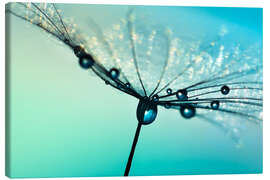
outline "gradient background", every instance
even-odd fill
[[[135,112],[138,100],[111,88],[91,73],[86,72],[79,67],[73,52],[52,38],[48,38],[47,34],[12,16],[10,24],[10,56],[7,60],[9,67],[10,86],[9,99],[10,112],[8,117],[9,124],[10,154],[10,177],[67,177],[100,176],[122,176],[124,171],[137,123]],[[243,143],[242,148],[237,148],[230,137],[215,127],[197,118],[187,121],[182,118],[177,111],[160,108],[155,123],[142,128],[131,169],[130,175],[163,175],[196,174],[254,173],[262,173],[262,128],[258,126],[247,126],[241,136]],[[152,10],[161,21],[166,21],[177,29],[188,32],[183,23],[189,23],[188,27],[200,23],[202,28],[217,28],[209,26],[207,22],[221,21],[226,24],[247,29],[246,34],[239,34],[239,38],[254,40],[262,40],[262,9],[231,8],[158,7]],[[71,5],[61,5],[57,6],[62,8],[65,16],[72,17],[80,23],[86,21],[88,16],[92,17],[104,28],[108,28],[126,13],[127,6]],[[171,17],[182,17],[177,19]]]

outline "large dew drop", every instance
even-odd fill
[[[137,107],[137,118],[140,123],[144,125],[147,125],[152,123],[155,119],[157,115],[157,105],[152,101],[149,98],[145,97],[139,101],[139,103]]]
[[[181,105],[180,108],[180,112],[183,117],[187,119],[189,119],[195,116],[196,112],[196,110],[193,106],[188,104],[183,104],[185,105]]]

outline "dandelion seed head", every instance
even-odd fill
[[[79,45],[85,52],[91,54],[92,62],[81,58],[79,62],[82,67],[90,68],[108,84],[113,85],[121,90],[132,89],[141,97],[148,96],[153,92],[152,97],[158,97],[156,103],[170,109],[179,111],[182,117],[188,119],[196,115],[227,133],[233,138],[235,142],[239,142],[239,135],[241,128],[245,122],[261,122],[262,118],[262,60],[261,43],[250,44],[243,46],[243,43],[236,42],[233,32],[225,25],[221,23],[219,30],[215,33],[210,33],[205,39],[198,35],[188,37],[180,34],[172,28],[154,21],[145,12],[143,8],[129,10],[126,17],[122,18],[108,29],[101,29],[92,21],[89,26],[90,32],[84,33],[79,30],[79,26],[70,18],[62,18],[62,12],[56,9],[52,4],[36,3],[13,3],[16,5],[11,7],[13,13],[34,25],[37,25],[49,34],[73,49]],[[144,117],[138,117],[142,120],[148,117],[151,121],[156,118],[155,107],[151,105],[151,109],[140,110],[146,113]],[[187,92],[184,99],[180,98],[179,89],[186,89]]]

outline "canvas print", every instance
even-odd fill
[[[139,176],[218,174],[249,174],[262,173],[262,138],[263,106],[262,8],[153,6],[76,4],[30,3],[15,2],[6,4],[6,142],[6,175],[11,178],[72,177]]]

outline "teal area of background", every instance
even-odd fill
[[[121,93],[108,86],[93,74],[85,71],[80,68],[72,51],[48,36],[47,34],[18,19],[11,17],[10,57],[9,62],[11,69],[10,75],[11,79],[10,104],[11,111],[10,118],[10,153],[11,177],[74,177],[97,176],[122,176],[124,171],[137,123],[135,112],[138,101],[126,94]],[[231,139],[221,131],[197,118],[187,122],[176,111],[159,108],[158,117],[153,124],[143,127],[135,154],[130,175],[165,175],[198,174],[254,173],[262,173],[262,129],[256,126],[248,126],[242,135],[243,147],[237,149]],[[262,39],[262,9],[238,9],[219,8],[218,12],[215,8],[169,7],[153,9],[160,17],[172,24],[178,20],[169,17],[177,14],[181,15],[179,21],[184,20],[194,22],[201,21],[201,19],[192,19],[192,17],[201,17],[204,24],[210,18],[222,19],[229,24],[235,24],[251,31],[250,38]],[[109,28],[120,17],[124,15],[127,7],[123,6],[59,5],[67,16],[72,16],[78,21],[87,20],[87,15],[93,17],[104,28]],[[241,19],[234,17],[241,13]],[[81,13],[86,11],[90,14]]]

